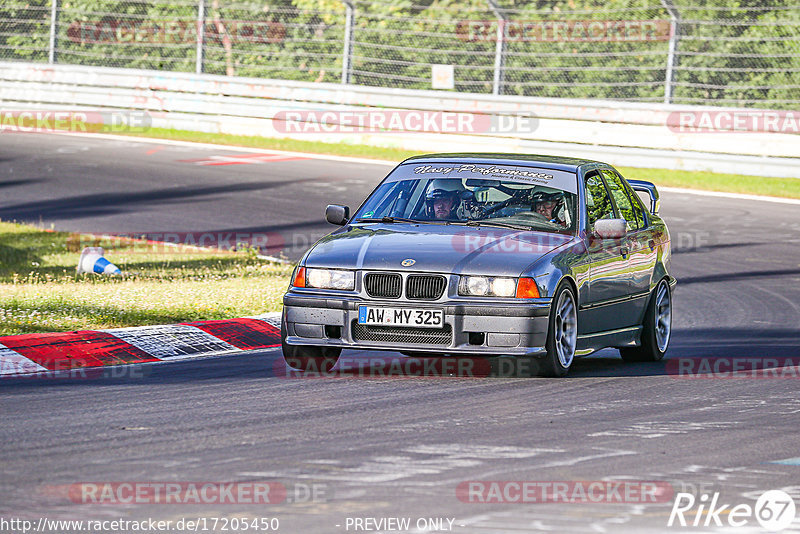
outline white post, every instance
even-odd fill
[[[48,63],[53,65],[56,61],[57,30],[58,0],[51,0],[51,19],[50,24],[49,47],[49,52]]]
[[[494,14],[498,20],[494,67],[493,88],[492,95],[498,95],[502,94],[502,86],[504,77],[505,43],[505,28],[507,20],[504,12],[499,6],[495,0],[487,0]]]
[[[354,13],[354,6],[351,0],[342,0],[345,5],[346,11],[346,20],[342,64],[342,69],[341,84],[350,84],[352,65],[352,60]]]
[[[679,36],[680,14],[677,9],[672,0],[661,0],[662,4],[668,12],[671,18],[670,29],[670,37],[668,53],[665,80],[664,103],[669,105],[672,101],[672,96],[674,80],[674,71],[676,60],[677,47]]]
[[[204,41],[205,19],[205,0],[198,0],[197,29],[196,56],[196,74],[200,74],[203,72],[204,54]]]

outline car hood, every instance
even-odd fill
[[[544,232],[526,231],[489,227],[473,227],[437,225],[420,225],[401,223],[378,223],[346,227],[320,240],[306,256],[305,266],[373,270],[399,270],[446,273],[520,276],[533,263],[547,253],[573,240],[572,236]],[[414,260],[413,265],[401,266],[403,260]]]

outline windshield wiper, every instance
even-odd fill
[[[528,231],[532,229],[532,227],[527,225],[507,223],[497,221],[477,220],[470,220],[462,224],[466,226],[477,227],[486,226],[490,226]]]
[[[356,219],[356,222],[376,222],[389,223],[402,222],[418,224],[436,224],[432,221],[418,220],[414,219],[398,217],[385,216],[380,218],[360,218]]]

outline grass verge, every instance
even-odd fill
[[[800,199],[800,180],[788,178],[762,177],[708,172],[659,169],[636,168],[616,166],[627,178],[653,181],[657,186],[676,187],[714,191],[761,195]],[[142,137],[155,138],[269,149],[378,159],[396,162],[420,153],[398,148],[387,148],[341,143],[333,143],[222,134],[215,134],[156,128],[130,135]]]
[[[177,249],[131,240],[119,240],[98,243],[104,246],[107,258],[121,268],[123,276],[77,275],[75,270],[82,247],[97,244],[92,236],[46,231],[33,226],[0,222],[0,335],[110,328],[232,318],[280,310],[282,294],[288,283],[291,266],[259,260],[251,250],[233,252],[204,249]]]

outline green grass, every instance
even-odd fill
[[[616,166],[624,176],[631,179],[640,179],[654,182],[657,186],[677,187],[713,191],[740,193],[800,199],[800,180],[792,178],[763,177],[706,172],[659,169],[635,168]],[[377,147],[340,143],[326,143],[322,142],[234,135],[205,133],[166,129],[154,128],[145,132],[132,134],[141,137],[146,137],[249,147],[266,149],[371,158],[396,162],[420,153],[403,149]],[[622,163],[609,160],[611,164]]]
[[[800,179],[792,178],[761,177],[707,172],[680,171],[663,169],[653,169],[633,168],[618,166],[617,168],[626,178],[651,181],[658,186],[679,187],[683,188],[758,195],[800,199]]]
[[[220,250],[180,249],[153,246],[136,240],[101,241],[91,236],[41,230],[33,226],[0,222],[0,335],[123,327],[239,317],[280,310],[282,294],[288,283],[291,266],[261,260],[251,251],[228,252]],[[108,259],[122,269],[124,276],[77,275],[75,270],[82,246],[103,245]]]

